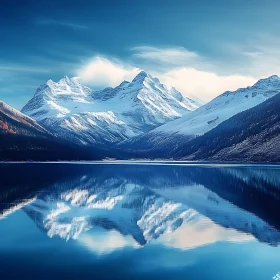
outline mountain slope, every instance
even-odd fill
[[[205,134],[187,143],[175,152],[176,157],[198,160],[204,159],[204,160],[237,161],[259,161],[280,162],[280,150],[279,146],[280,136],[280,94],[276,95],[259,105],[255,107],[240,113],[225,121],[217,127]]]
[[[117,146],[117,148],[127,151],[128,155],[141,154],[145,157],[150,156],[152,151],[154,157],[163,156],[162,151],[169,151],[172,155],[172,151],[177,149],[184,143],[189,141],[194,138],[207,132],[214,128],[224,121],[238,113],[251,108],[261,103],[280,92],[280,78],[277,76],[272,76],[268,78],[260,80],[251,87],[243,88],[233,92],[226,92],[211,101],[205,105],[177,120],[172,121],[153,130],[143,135],[124,141]],[[166,157],[169,153],[165,153]]]
[[[43,137],[48,135],[50,133],[35,121],[29,117],[25,115],[1,101],[0,102],[0,134],[18,134],[32,136],[39,136]]]
[[[91,159],[97,159],[101,158],[96,151],[87,151],[85,148],[78,146],[56,137],[49,132],[34,120],[13,108],[1,101],[0,102],[0,160],[57,160],[61,159],[66,160]]]
[[[62,79],[57,83],[50,81],[38,88],[33,98],[23,107],[22,112],[32,117],[45,126],[55,134],[74,141],[85,144],[94,144],[115,143],[143,133],[169,121],[180,117],[199,107],[195,101],[184,97],[175,89],[161,84],[159,80],[142,71],[130,82],[125,81],[115,88],[107,88],[101,91],[92,92],[90,89],[80,84],[77,78],[70,78],[66,77]]]
[[[280,92],[280,78],[276,75],[265,79],[261,79],[251,87],[241,88],[232,92],[228,91],[217,97],[191,114],[187,115],[179,120],[170,123],[157,129],[157,131],[168,133],[176,133],[188,135],[201,135],[212,129],[225,120],[238,113],[253,107],[259,104]]]

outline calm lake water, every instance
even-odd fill
[[[280,165],[223,165],[111,164],[40,164],[30,163],[28,164],[0,164],[0,279],[156,279],[160,280],[171,279],[226,279],[235,279],[271,280],[280,270]]]

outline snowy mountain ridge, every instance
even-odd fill
[[[198,136],[202,135],[216,127],[233,116],[241,112],[254,107],[262,103],[268,99],[280,93],[280,78],[275,75],[265,79],[261,79],[252,86],[251,87],[241,88],[235,91],[228,91],[218,96],[208,103],[202,106],[196,110],[187,114],[176,120],[171,121],[150,131],[144,135],[140,135],[124,141],[117,145],[119,149],[124,149],[131,152],[136,147],[139,152],[148,151],[148,153],[156,150],[157,156],[159,156],[160,151],[166,150],[168,149],[172,155],[172,150],[176,150],[180,145],[189,141]]]
[[[160,83],[160,81],[143,71],[142,71],[130,82],[125,81],[115,88],[106,88],[100,91],[93,91],[80,83],[78,78],[71,78],[65,77],[56,83],[50,80],[38,88],[33,98],[23,107],[22,112],[38,121],[54,133],[65,138],[84,144],[101,143],[99,142],[112,143],[117,142],[146,132],[153,128],[180,117],[198,108],[198,104],[190,98],[184,97],[175,88],[166,86]]]
[[[194,112],[186,116],[155,129],[154,131],[158,131],[170,133],[177,133],[189,135],[201,135],[215,127],[225,120],[242,111],[252,108],[280,92],[280,78],[274,74],[273,76],[257,81],[253,86],[239,89],[235,91],[227,91],[217,97]]]

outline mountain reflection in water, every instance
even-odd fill
[[[1,218],[6,217],[21,208],[31,218],[38,228],[50,237],[59,237],[67,241],[73,239],[95,251],[104,252],[127,246],[137,248],[149,243],[161,244],[181,249],[192,248],[219,241],[228,241],[243,242],[254,239],[276,247],[280,241],[280,221],[277,216],[280,209],[280,180],[278,167],[252,166],[199,166],[104,164],[85,165],[65,164],[7,164],[0,167],[2,179],[0,192]]]

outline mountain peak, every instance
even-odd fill
[[[46,85],[51,86],[56,83],[51,79],[47,80],[48,81],[44,84]]]
[[[69,81],[71,79],[66,75],[64,76],[63,77],[60,81]]]
[[[261,79],[258,81],[280,81],[280,79],[277,75],[274,75],[270,76],[266,78]]]
[[[57,82],[55,82],[51,79],[47,80],[47,82],[39,87],[40,90],[45,87],[48,86],[50,88],[52,88],[59,85],[72,84],[70,83],[77,80],[73,80],[76,78],[70,78],[67,76],[65,76],[62,78]]]
[[[118,86],[120,87],[124,86],[130,83],[131,82],[129,82],[125,80]]]
[[[277,75],[274,75],[270,76],[267,78],[265,79],[270,80],[280,80],[279,76]]]
[[[137,81],[141,82],[145,80],[145,78],[149,76],[146,72],[142,70],[143,71],[140,71],[132,81],[133,82],[139,82]]]
[[[69,76],[64,76],[63,78],[59,80],[58,84],[65,84],[69,85],[73,83],[73,82],[77,82],[76,81],[74,77],[72,78],[67,77]]]
[[[254,85],[255,86],[267,85],[273,83],[273,84],[276,83],[276,84],[280,83],[280,78],[276,75],[271,75],[273,76],[269,76],[269,77],[258,80]]]

